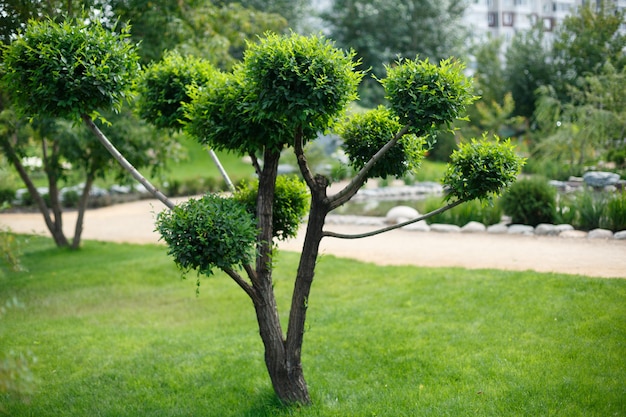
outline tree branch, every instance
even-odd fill
[[[249,284],[234,270],[230,268],[224,268],[224,272],[232,278],[246,293],[251,298],[254,303],[257,299],[257,294],[253,287]]]
[[[314,179],[313,174],[308,166],[306,157],[304,153],[303,146],[303,136],[302,129],[303,128],[299,127],[296,133],[294,143],[294,152],[296,156],[298,165],[304,179],[307,184],[312,191],[316,188],[316,183]]]
[[[144,177],[115,147],[99,129],[88,115],[82,115],[82,119],[87,126],[95,135],[101,143],[111,154],[122,167],[133,176],[133,178],[143,185],[150,193],[167,207],[172,210],[176,205],[170,200]]]
[[[372,236],[400,228],[413,223],[429,218],[459,205],[466,200],[457,200],[452,203],[430,212],[422,216],[407,221],[383,228],[368,232],[359,234],[342,234],[328,231],[323,233],[323,237],[331,237],[343,239],[358,239]]]
[[[367,178],[367,174],[377,161],[378,162],[388,150],[394,146],[404,135],[408,133],[410,126],[406,125],[388,142],[375,154],[357,174],[346,187],[334,196],[329,197],[330,205],[330,211],[342,205],[351,199],[356,194]]]
[[[249,155],[251,159],[252,163],[253,166],[258,177],[261,173],[261,168],[258,159],[254,153],[255,152],[249,152]]]

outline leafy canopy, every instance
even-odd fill
[[[185,272],[193,270],[208,276],[212,275],[214,268],[227,270],[236,265],[247,263],[253,258],[256,238],[258,232],[254,218],[246,209],[245,205],[231,198],[223,198],[219,196],[208,194],[199,199],[191,199],[177,206],[173,209],[160,212],[156,220],[156,229],[168,246],[168,254],[174,257],[176,265]]]
[[[363,113],[356,113],[342,126],[341,136],[344,141],[343,148],[353,166],[358,169],[363,168],[369,161],[389,140],[395,136],[402,127],[397,117],[390,109],[380,106],[376,109]],[[387,151],[384,155],[371,169],[368,173],[368,178],[380,177],[385,178],[389,175],[399,178],[403,177],[406,173],[417,169],[425,152],[425,138],[410,134],[403,136],[398,143]]]
[[[291,176],[279,175],[276,180],[275,191],[273,203],[273,236],[279,240],[283,240],[296,237],[300,225],[309,208],[309,193],[305,183],[296,177]],[[245,183],[239,187],[233,198],[244,204],[248,212],[253,215],[256,214],[258,190],[259,181],[258,179],[249,183]]]
[[[397,62],[395,66],[387,66],[387,76],[380,81],[384,87],[387,99],[391,107],[398,116],[401,124],[411,126],[413,132],[419,135],[423,135],[431,132],[443,125],[448,126],[456,119],[460,117],[466,106],[472,103],[476,98],[472,93],[471,81],[463,73],[464,65],[452,59],[442,60],[439,65],[432,64],[428,59],[422,60],[413,60],[405,59]]]
[[[87,23],[83,20],[74,19],[59,23],[50,20],[38,21],[30,21],[24,33],[17,37],[4,51],[4,75],[2,79],[2,85],[9,93],[22,113],[28,116],[36,115],[76,119],[85,114],[89,115],[100,110],[119,109],[128,95],[128,90],[138,70],[138,57],[135,50],[135,46],[127,41],[129,28],[122,29],[120,33],[109,32],[98,22]]]
[[[506,188],[515,181],[524,163],[525,159],[516,155],[510,140],[502,141],[494,135],[494,141],[489,141],[485,133],[480,141],[473,139],[469,142],[460,144],[458,149],[452,153],[448,169],[444,176],[443,183],[449,190],[446,200],[455,199],[465,201],[476,199],[488,200],[493,197],[498,195]]]
[[[184,56],[176,52],[168,52],[161,61],[151,64],[143,73],[138,84],[139,100],[139,112],[141,117],[159,128],[179,129],[183,126],[184,116],[184,109],[181,104],[190,102],[189,86],[194,85],[202,86],[208,83],[216,71],[208,61],[191,56]]]

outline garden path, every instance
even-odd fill
[[[348,240],[325,238],[322,242],[320,254],[329,254],[384,265],[410,265],[434,267],[490,268],[506,270],[532,270],[540,272],[556,272],[597,277],[613,277],[626,278],[626,241],[579,238],[565,238],[541,236],[497,235],[484,233],[474,234],[423,232],[397,230],[364,239]],[[139,201],[90,210],[86,212],[83,239],[146,244],[159,242],[159,236],[154,230],[155,216],[163,208],[157,200]],[[42,216],[37,213],[0,213],[0,227],[8,227],[15,232],[48,235]],[[344,225],[327,225],[328,230],[343,233],[358,233],[373,229],[368,226]],[[303,232],[298,237],[279,245],[282,250],[299,251],[302,246]],[[72,236],[76,213],[67,211],[64,215],[64,227],[68,236]]]

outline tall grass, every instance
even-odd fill
[[[233,282],[221,274],[202,281],[199,297],[195,295],[195,278],[184,282],[161,246],[140,246],[87,242],[80,252],[57,251],[49,240],[34,238],[25,249],[22,260],[29,272],[9,272],[0,278],[0,300],[18,298],[23,307],[8,310],[0,323],[0,356],[16,351],[38,359],[29,365],[36,381],[34,391],[26,397],[0,393],[0,415],[18,416],[370,416],[626,416],[626,281],[564,275],[447,268],[383,267],[327,256],[320,259],[309,305],[308,325],[303,353],[305,370],[313,397],[313,405],[305,408],[284,408],[277,403],[270,386],[251,303]],[[281,252],[276,260],[275,287],[284,322],[298,255]]]

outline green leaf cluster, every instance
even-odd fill
[[[476,199],[488,200],[493,197],[498,195],[507,187],[515,181],[525,160],[515,154],[514,147],[509,140],[502,141],[495,135],[493,141],[488,140],[485,134],[481,140],[473,139],[469,142],[460,144],[458,149],[453,152],[450,158],[449,166],[443,178],[443,183],[449,190],[446,200],[455,199],[465,201]]]
[[[376,109],[363,113],[355,113],[342,127],[341,136],[344,141],[343,148],[352,165],[358,169],[363,168],[369,161],[389,140],[395,136],[402,127],[397,117],[390,109],[380,106]],[[394,176],[399,179],[409,172],[416,170],[425,154],[425,139],[412,134],[404,136],[378,160],[368,173],[368,178]]]
[[[273,205],[273,236],[280,240],[285,240],[296,236],[300,225],[309,208],[309,193],[305,183],[296,177],[292,176],[281,175],[277,177]],[[256,214],[258,187],[258,179],[252,182],[242,184],[235,193],[234,198],[244,204],[250,214]]]
[[[159,128],[181,129],[183,125],[185,116],[182,103],[189,103],[191,99],[188,90],[191,85],[203,86],[209,82],[216,71],[209,61],[189,56],[183,56],[176,52],[168,52],[161,61],[151,64],[143,73],[138,84],[139,99],[138,108],[141,117]]]
[[[244,56],[243,69],[245,78],[250,82],[251,91],[257,102],[255,117],[266,119],[282,120],[290,130],[301,127],[312,135],[325,128],[343,111],[348,103],[357,98],[356,89],[364,74],[355,71],[354,52],[347,53],[335,47],[331,41],[321,36],[304,36],[293,33],[289,35],[268,34],[256,44],[249,44]]]
[[[217,149],[232,150],[244,153],[254,152],[267,148],[281,149],[292,144],[295,133],[301,129],[305,139],[313,139],[318,132],[326,130],[341,114],[348,102],[356,98],[356,88],[363,74],[354,71],[353,55],[335,48],[330,41],[318,36],[282,35],[268,34],[256,44],[249,44],[241,65],[236,65],[230,73],[215,72],[210,82],[203,86],[193,86],[188,90],[192,102],[183,104],[188,122],[185,130],[203,143]]]
[[[76,119],[85,114],[91,114],[100,110],[119,109],[128,96],[127,90],[139,68],[135,46],[126,41],[129,36],[129,28],[122,29],[120,33],[113,33],[107,30],[98,22],[87,23],[78,19],[58,23],[51,20],[37,21],[30,21],[24,33],[18,36],[4,51],[4,63],[2,85],[12,96],[21,112],[28,116],[36,115]]]
[[[395,113],[399,116],[400,123],[411,126],[414,133],[421,135],[428,133],[441,126],[448,126],[463,113],[467,105],[472,103],[476,98],[472,93],[471,80],[463,74],[464,65],[450,58],[440,61],[439,65],[431,64],[428,59],[422,61],[405,59],[397,62],[392,66],[387,66],[387,76],[380,81],[385,89],[386,97]]]
[[[250,261],[254,253],[256,238],[258,233],[256,223],[253,217],[240,202],[233,199],[208,194],[199,199],[191,199],[177,206],[171,211],[167,210],[158,214],[156,222],[156,229],[168,246],[168,254],[173,256],[176,264],[185,272],[193,270],[208,276],[213,273],[214,268],[225,270]]]

